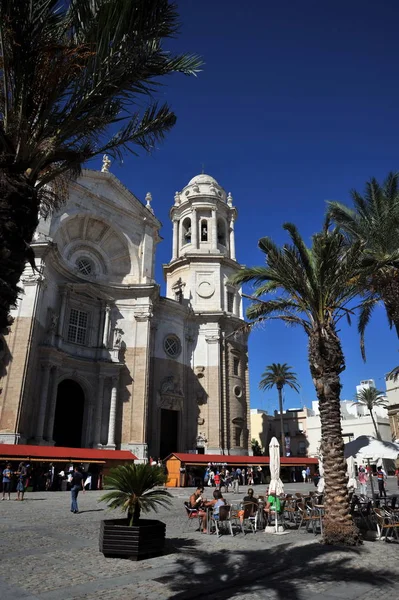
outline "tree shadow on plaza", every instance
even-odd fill
[[[377,565],[372,572],[368,566],[362,567],[356,559],[367,553],[367,548],[355,548],[323,546],[317,543],[293,546],[286,544],[271,548],[251,550],[234,550],[230,551],[225,548],[213,551],[188,550],[184,555],[176,558],[177,572],[170,576],[163,577],[162,582],[175,592],[174,600],[201,598],[208,596],[217,596],[218,600],[223,600],[234,597],[237,593],[260,592],[264,591],[273,592],[279,600],[301,600],[300,590],[306,588],[310,595],[324,589],[325,583],[344,584],[373,584],[378,594],[383,586],[390,585],[395,575]]]
[[[165,538],[165,545],[163,555],[167,555],[171,554],[182,553],[189,551],[191,552],[193,548],[195,548],[200,544],[195,540],[187,538],[179,538]]]

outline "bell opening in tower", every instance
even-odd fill
[[[201,223],[201,241],[205,242],[208,241],[208,224],[207,220],[202,220]]]
[[[186,244],[191,243],[191,219],[187,217],[188,218],[185,218],[182,225],[183,229],[183,244]]]
[[[224,246],[226,246],[226,229],[225,224],[222,219],[218,219],[217,226],[217,233],[218,243]]]

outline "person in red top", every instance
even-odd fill
[[[395,475],[397,478],[397,483],[399,489],[399,469],[396,469],[395,474]]]
[[[220,476],[219,471],[217,471],[214,477],[214,483],[216,488],[219,489],[220,485]]]

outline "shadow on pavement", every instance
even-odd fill
[[[199,544],[196,540],[180,538],[165,538],[165,546],[164,550],[163,555],[167,555],[186,552],[188,551],[192,551],[192,549],[197,547]]]
[[[359,559],[362,554],[368,554],[366,549],[324,546],[320,544],[300,545],[293,547],[287,544],[276,547],[262,550],[236,551],[216,550],[212,553],[189,550],[182,556],[176,559],[177,572],[170,576],[162,578],[162,582],[175,592],[173,600],[181,600],[207,597],[222,600],[234,597],[236,593],[260,592],[264,591],[273,592],[279,600],[301,600],[304,587],[309,586],[310,595],[327,583],[359,585],[359,595],[361,591],[360,584],[375,585],[377,597],[382,587],[391,584],[390,572],[379,567],[372,571],[367,567],[359,566],[359,562],[355,563],[352,559]]]

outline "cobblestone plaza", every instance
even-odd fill
[[[27,494],[25,502],[0,501],[0,557],[1,561],[0,600],[150,600],[196,598],[270,599],[311,600],[397,598],[399,581],[399,543],[367,542],[359,549],[339,549],[322,546],[314,534],[294,530],[283,536],[263,533],[229,536],[202,535],[193,527],[187,532],[183,502],[190,490],[173,490],[173,504],[169,510],[162,509],[158,517],[167,523],[167,546],[163,556],[139,562],[106,558],[98,551],[99,523],[109,514],[99,500],[103,492],[88,492],[79,496],[80,515],[70,513],[70,494],[64,492]],[[232,494],[225,494],[231,500],[235,499]]]
[[[88,492],[79,496],[80,515],[70,513],[70,494],[61,492],[28,494],[24,502],[0,501],[0,544],[1,560],[0,599],[5,600],[150,600],[196,598],[270,599],[313,600],[391,598],[396,598],[399,581],[398,543],[367,542],[359,549],[338,549],[321,546],[318,536],[302,531],[291,531],[282,537],[264,533],[230,536],[201,535],[193,526],[187,533],[183,502],[190,490],[173,490],[173,504],[169,510],[162,509],[158,517],[167,523],[167,546],[163,556],[140,562],[106,558],[98,551],[99,522],[109,514],[99,500],[103,492]],[[232,494],[225,494],[231,500],[235,499]],[[306,489],[304,485],[297,484],[297,488]]]

